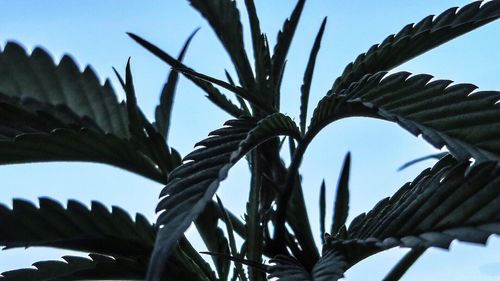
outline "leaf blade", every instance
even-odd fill
[[[274,48],[272,59],[272,75],[276,82],[275,88],[278,89],[280,88],[281,77],[284,70],[286,58],[289,49],[296,29],[306,1],[304,0],[298,0],[296,5],[289,19],[286,19],[283,25],[282,31],[279,32],[277,36],[277,42]]]
[[[234,163],[254,147],[263,141],[267,139],[283,133],[294,135],[298,135],[298,130],[289,117],[284,117],[280,114],[274,114],[256,124],[252,119],[241,119],[227,121],[224,128],[211,132],[211,137],[197,144],[204,147],[185,156],[184,161],[190,161],[171,172],[169,182],[160,194],[162,198],[158,204],[157,211],[162,211],[156,223],[160,226],[156,247],[150,264],[148,279],[153,280],[161,275],[161,269],[172,248],[178,238],[211,200],[217,189],[220,182],[226,178],[228,171]]]
[[[65,106],[55,106],[30,99],[22,99],[5,97],[0,94],[0,122],[0,164],[57,161],[84,161],[110,164],[136,173],[160,182],[164,181],[164,177],[155,165],[148,154],[140,151],[136,145],[127,139],[123,139],[108,133],[104,133],[91,119],[82,119]]]
[[[345,223],[347,219],[349,207],[349,184],[350,164],[351,160],[350,151],[345,156],[343,165],[337,187],[337,190],[334,208],[334,214],[331,227],[331,234],[336,235],[340,229]]]
[[[203,17],[207,20],[228,53],[235,67],[239,78],[244,88],[253,89],[255,83],[251,66],[246,53],[244,45],[242,26],[240,19],[239,11],[236,6],[236,2],[231,0],[208,1],[200,0],[189,0],[192,6],[201,13]]]
[[[82,279],[94,280],[111,278],[130,279],[140,279],[144,277],[144,264],[137,261],[132,261],[124,259],[115,259],[102,255],[90,254],[88,258],[72,256],[66,256],[62,257],[64,261],[44,261],[34,263],[35,268],[27,268],[3,272],[0,280],[11,281],[30,281],[47,280],[56,281]]]
[[[452,8],[433,18],[430,16],[425,18],[416,24],[410,24],[406,26],[399,32],[386,38],[381,44],[372,46],[367,52],[358,56],[355,61],[346,66],[342,75],[338,77],[332,87],[331,92],[338,92],[346,88],[352,83],[357,81],[367,74],[372,74],[382,71],[387,71],[431,49],[499,18],[500,16],[500,1],[495,0],[483,3],[482,1],[476,1],[465,6],[457,11],[457,8]]]
[[[119,103],[111,86],[107,80],[102,86],[96,75],[89,66],[81,73],[72,58],[67,55],[56,65],[48,53],[40,48],[36,48],[31,54],[27,54],[25,50],[16,43],[8,42],[0,54],[0,71],[1,75],[0,92],[5,95],[15,97],[29,97],[48,104],[57,105],[64,104],[80,117],[87,117],[95,121],[97,125],[107,132],[123,137],[128,137],[128,120],[124,103]]]
[[[222,109],[232,116],[237,118],[241,116],[245,115],[243,111],[235,105],[229,100],[216,88],[212,84],[200,79],[191,76],[187,76],[192,82],[200,88],[207,94],[207,98],[220,108]],[[189,68],[156,46],[147,41],[140,37],[132,33],[127,33],[132,39],[156,56],[171,66],[175,68],[185,69],[189,69]]]
[[[37,246],[48,246],[125,257],[148,257],[153,247],[155,236],[155,229],[142,215],[137,214],[135,222],[121,209],[114,206],[110,212],[99,202],[93,201],[90,209],[75,200],[69,200],[66,208],[50,198],[39,198],[39,208],[27,201],[14,199],[12,210],[0,204],[0,224],[3,228],[0,232],[0,245],[10,248]]]
[[[462,84],[450,85],[451,81],[445,80],[437,80],[429,82],[432,76],[423,74],[410,76],[408,72],[400,72],[388,75],[384,72],[380,72],[373,75],[368,75],[339,94],[330,94],[323,98],[318,104],[313,115],[308,133],[314,135],[331,122],[344,118],[354,116],[370,117],[395,122],[414,135],[422,135],[424,139],[434,146],[439,149],[446,145],[451,154],[460,159],[466,159],[473,157],[478,161],[499,160],[500,156],[499,146],[494,144],[500,140],[500,109],[496,103],[500,98],[500,92],[490,91],[474,91],[476,87],[470,84]]]
[[[500,218],[497,211],[500,200],[500,194],[497,187],[500,180],[500,170],[496,162],[484,162],[471,167],[469,162],[460,162],[448,156],[439,161],[432,169],[425,170],[410,183],[403,186],[394,195],[379,202],[370,212],[361,215],[354,219],[349,227],[346,239],[330,240],[332,247],[345,248],[353,254],[348,259],[350,266],[362,258],[392,247],[398,246],[414,248],[426,248],[431,247],[448,248],[452,241],[456,240],[484,244],[489,236],[500,233]]]
[[[327,18],[325,17],[321,25],[317,35],[314,42],[313,47],[310,54],[306,68],[303,79],[303,84],[301,87],[301,94],[300,117],[300,128],[302,133],[305,133],[306,129],[306,125],[308,105],[310,90],[317,56],[319,51],[322,38],[325,29]]]
[[[177,71],[173,71],[171,70],[169,74],[166,82],[161,92],[159,105],[155,108],[155,122],[154,124],[160,134],[164,137],[167,142],[168,139],[168,134],[170,125],[171,115],[175,94],[177,84],[179,75]],[[177,58],[177,59],[181,63],[192,40],[200,28],[197,28],[192,32],[186,40]]]

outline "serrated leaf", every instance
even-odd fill
[[[130,140],[131,134],[127,127],[129,121],[124,102],[119,105],[109,84],[101,85],[93,72],[88,67],[84,73],[80,73],[75,63],[67,56],[63,58],[59,65],[54,65],[49,55],[40,49],[36,49],[29,57],[20,46],[10,42],[0,54],[0,128],[0,151],[4,152],[0,158],[0,164],[52,161],[84,161],[105,163],[126,169],[162,183],[166,178],[158,166],[161,162],[155,164],[155,156],[135,142]],[[170,151],[161,158],[170,163],[169,171],[176,165],[175,152]]]
[[[135,143],[108,133],[104,133],[92,120],[85,118],[80,118],[66,106],[55,106],[30,99],[11,98],[0,95],[0,164],[57,161],[81,161],[105,163],[125,169],[155,180],[161,182],[165,180],[164,176],[148,155],[138,149]]]
[[[242,25],[241,25],[239,12],[236,6],[236,1],[230,0],[189,0],[192,6],[201,13],[211,26],[214,31],[228,53],[236,69],[240,82],[246,88],[253,89],[254,79],[252,69],[244,48]]]
[[[358,56],[355,61],[347,65],[342,75],[336,79],[331,91],[338,92],[350,86],[350,84],[359,80],[366,74],[372,74],[382,71],[387,71],[413,58],[455,38],[495,20],[500,17],[500,1],[495,0],[491,1],[477,1],[469,4],[458,10],[457,7],[449,9],[437,16],[428,16],[416,24],[409,24],[396,34],[390,35],[380,44],[374,45],[365,53]]]
[[[120,208],[114,207],[110,211],[100,203],[93,201],[89,208],[73,200],[69,200],[66,208],[50,198],[40,198],[38,207],[31,203],[23,200],[15,199],[12,210],[0,204],[0,245],[9,248],[38,246],[59,248],[110,255],[114,258],[97,255],[105,258],[106,263],[101,264],[101,259],[93,261],[72,259],[66,263],[55,261],[45,262],[34,264],[39,270],[31,269],[11,271],[4,275],[4,280],[32,280],[27,278],[36,278],[34,280],[74,280],[74,278],[121,279],[143,279],[146,273],[148,260],[152,251],[157,230],[139,213],[133,221],[127,213]],[[197,252],[189,251],[190,245],[185,242],[174,250],[174,254],[170,257],[166,272],[166,276],[177,276],[175,280],[215,280],[215,276],[201,267],[208,266],[201,262]],[[132,272],[136,275],[127,276],[128,272]]]
[[[161,92],[159,105],[155,108],[155,122],[154,124],[159,133],[168,141],[168,134],[170,125],[171,115],[177,83],[179,75],[177,71],[170,71],[166,82]],[[198,32],[199,28],[198,28],[193,31],[184,44],[177,58],[180,63],[183,59],[189,45],[196,33]]]
[[[99,202],[93,201],[90,209],[75,200],[69,200],[66,208],[54,200],[47,198],[40,198],[38,207],[27,201],[14,198],[12,209],[0,204],[0,245],[9,248],[39,246],[55,247],[125,257],[139,257],[148,258],[152,250],[155,238],[155,229],[142,215],[137,214],[135,222],[123,209],[115,207],[110,211]]]
[[[311,276],[307,271],[295,258],[287,256],[278,256],[270,260],[271,265],[268,270],[270,274],[268,278],[276,278],[281,281],[306,281],[311,280]]]
[[[1,273],[0,280],[7,281],[58,281],[81,280],[144,280],[147,268],[147,260],[141,260],[118,258],[95,254],[90,254],[88,258],[72,256],[66,256],[62,257],[63,261],[57,260],[36,262],[32,265],[35,267],[8,271]],[[216,281],[215,277],[211,278],[207,277],[193,265],[191,260],[187,258],[183,252],[176,251],[176,258],[170,260],[165,273],[161,280],[170,281],[181,281],[185,280],[202,281]]]
[[[102,86],[91,68],[87,67],[82,74],[71,57],[65,55],[56,66],[51,57],[42,48],[35,48],[29,56],[22,47],[15,43],[9,41],[0,54],[0,93],[7,96],[22,98],[28,97],[46,104],[56,106],[65,105],[78,116],[82,118],[87,117],[93,120],[104,131],[124,138],[129,136],[127,112],[124,103],[119,103],[108,80]]]
[[[281,113],[275,113],[263,119],[258,122],[258,126],[251,130],[243,141],[240,145],[240,149],[243,151],[246,151],[260,143],[268,139],[273,136],[282,135],[286,135],[297,140],[301,139],[301,135],[299,129],[293,120],[289,117]]]
[[[90,254],[88,258],[73,256],[66,256],[62,257],[64,261],[45,261],[37,262],[32,265],[36,268],[27,268],[3,272],[0,280],[7,281],[50,281],[83,280],[105,280],[112,279],[137,280],[144,279],[146,264],[138,261],[119,258],[117,259],[102,255]]]
[[[439,149],[446,145],[451,154],[460,159],[467,159],[473,156],[478,162],[491,160],[498,161],[500,157],[500,108],[497,102],[500,98],[500,92],[490,91],[474,91],[476,86],[469,84],[462,84],[450,85],[452,81],[444,80],[438,80],[430,81],[432,76],[424,74],[411,76],[406,72],[400,72],[386,76],[385,71],[376,74],[365,76],[362,80],[337,94],[325,96],[319,103],[314,112],[309,129],[311,134],[315,134],[329,123],[342,118],[354,116],[366,116],[395,122],[416,136],[420,135],[435,147]]]
[[[327,18],[325,17],[321,25],[317,35],[314,42],[308,61],[304,75],[303,81],[303,85],[301,87],[301,94],[300,117],[300,128],[302,133],[305,133],[309,96],[316,60],[320,47],[323,34],[326,26]]]
[[[184,159],[184,164],[170,173],[169,182],[159,196],[163,196],[157,207],[157,211],[161,212],[156,223],[160,226],[155,248],[149,270],[149,279],[154,280],[160,276],[162,268],[174,245],[179,238],[211,200],[222,180],[226,178],[229,170],[238,160],[254,147],[263,141],[281,134],[295,135],[297,131],[290,132],[291,125],[286,123],[287,118],[283,118],[279,115],[273,115],[257,123],[251,119],[246,119],[231,120],[225,123],[225,127],[210,133],[211,137],[200,142],[196,145],[202,147],[187,155]]]
[[[484,162],[471,167],[469,162],[458,162],[449,156],[441,160],[431,169],[425,170],[412,182],[403,186],[396,194],[379,202],[370,212],[361,215],[354,219],[350,225],[345,239],[331,241],[331,246],[338,249],[342,247],[351,255],[348,259],[351,264],[361,258],[375,253],[379,251],[397,246],[417,248],[437,247],[442,248],[448,248],[451,242],[456,239],[463,241],[484,244],[489,236],[500,233],[500,218],[498,210],[500,205],[500,193],[498,187],[500,183],[500,169],[496,162]],[[359,249],[352,250],[353,246]]]
[[[337,280],[344,277],[344,272],[347,268],[347,264],[344,258],[341,253],[331,250],[326,250],[328,251],[323,251],[322,256],[314,266],[312,272],[312,280],[317,281],[322,281]]]

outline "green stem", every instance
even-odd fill
[[[247,208],[247,212],[248,216],[247,221],[247,238],[248,248],[247,256],[250,261],[261,263],[262,259],[263,235],[263,231],[259,211],[259,207],[260,189],[262,181],[260,164],[259,153],[259,149],[255,149],[251,153],[252,170],[251,187]],[[253,268],[249,266],[249,276],[251,281],[258,281],[265,280],[265,275]]]

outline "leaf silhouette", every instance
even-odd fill
[[[69,200],[66,208],[50,198],[39,198],[39,208],[30,202],[18,199],[14,199],[12,210],[0,204],[0,245],[10,248],[18,247],[47,246],[125,257],[140,257],[147,258],[151,253],[156,235],[154,228],[143,215],[137,214],[134,222],[123,209],[114,206],[111,211],[98,202],[94,200],[89,208],[74,200]]]
[[[258,122],[247,118],[227,121],[223,128],[210,133],[210,137],[200,142],[195,146],[202,146],[188,155],[183,159],[184,163],[169,174],[169,182],[160,194],[162,198],[157,207],[157,211],[161,211],[157,221],[160,228],[149,271],[149,278],[153,280],[161,275],[161,268],[176,242],[182,234],[211,200],[222,180],[226,178],[229,170],[235,163],[249,151],[263,141],[281,134],[285,134],[293,136],[300,136],[298,129],[291,119],[280,114],[276,113]]]
[[[473,157],[478,161],[499,160],[500,154],[500,108],[497,102],[500,98],[500,93],[493,91],[479,91],[473,92],[476,86],[469,84],[462,84],[450,85],[452,81],[444,80],[430,81],[432,76],[424,74],[411,76],[406,72],[400,72],[386,76],[385,71],[376,74],[365,76],[362,80],[337,94],[325,96],[319,103],[313,115],[309,129],[312,136],[329,123],[342,118],[354,116],[366,116],[395,122],[416,136],[421,134],[423,138],[437,148],[442,148],[445,144],[452,155],[459,159],[466,159]]]
[[[476,1],[465,6],[459,9],[457,7],[449,9],[437,16],[428,16],[416,24],[409,24],[396,34],[388,36],[382,43],[374,45],[365,53],[358,56],[355,61],[347,65],[341,76],[336,79],[331,91],[338,92],[346,88],[351,84],[359,80],[366,74],[372,74],[382,71],[387,71],[438,46],[497,19],[500,17],[500,1],[495,0],[493,1]]]
[[[349,264],[353,264],[362,258],[382,250],[397,246],[417,248],[437,247],[442,248],[448,248],[451,242],[456,239],[463,241],[484,244],[489,236],[500,233],[500,217],[498,213],[500,194],[497,187],[500,182],[500,170],[496,162],[485,162],[471,166],[469,162],[459,162],[448,156],[441,160],[431,169],[425,170],[411,182],[400,188],[392,197],[383,199],[370,211],[355,218],[350,225],[345,239],[330,239],[329,244],[333,247],[339,249],[343,248],[348,255]]]
[[[81,73],[78,67],[71,57],[65,55],[56,66],[49,54],[40,48],[35,48],[29,56],[22,47],[15,43],[9,41],[0,54],[0,93],[4,95],[22,98],[28,97],[38,101],[56,106],[65,105],[78,116],[92,119],[104,131],[120,137],[128,137],[128,119],[124,102],[119,103],[109,81],[101,85],[96,75],[89,66]]]

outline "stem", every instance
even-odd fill
[[[406,272],[416,261],[425,251],[427,249],[424,247],[418,247],[420,248],[415,248],[410,250],[396,265],[383,280],[384,281],[392,281],[399,280]]]
[[[247,223],[247,238],[248,248],[247,256],[250,261],[261,263],[262,253],[263,232],[259,210],[260,194],[260,190],[262,182],[259,154],[258,148],[251,152],[252,171],[251,188],[249,198],[247,205],[247,212],[248,216]],[[265,276],[260,272],[251,267],[248,267],[250,280],[256,281],[265,280]]]

